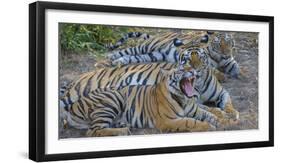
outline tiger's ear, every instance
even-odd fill
[[[208,36],[209,35],[213,35],[214,33],[214,31],[207,31]]]
[[[215,39],[218,33],[217,31],[207,31],[207,34],[209,38],[209,41],[211,41]]]
[[[209,39],[209,36],[207,34],[203,36],[200,41],[202,43],[208,43]]]
[[[184,45],[183,44],[182,40],[181,40],[177,38],[176,37],[173,41],[174,46],[177,47]]]

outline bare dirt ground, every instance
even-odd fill
[[[258,33],[244,33],[235,33],[233,34],[235,41],[235,58],[241,67],[243,72],[243,76],[239,79],[227,78],[225,82],[221,84],[229,91],[234,106],[240,113],[240,120],[238,124],[222,129],[225,130],[241,130],[258,129]],[[89,55],[83,55],[71,54],[66,57],[62,57],[60,60],[60,84],[67,83],[73,80],[82,73],[90,71],[95,69],[94,66],[96,62],[96,57]],[[84,137],[86,130],[78,130],[69,126],[65,128],[63,127],[62,123],[59,123],[59,132],[60,138],[67,138]],[[160,132],[152,129],[132,129],[132,134],[157,134]]]

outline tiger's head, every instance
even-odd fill
[[[185,67],[179,66],[179,67],[175,69],[167,70],[161,69],[160,74],[161,72],[164,77],[164,81],[167,83],[165,83],[168,90],[171,94],[181,97],[185,96],[188,98],[193,98],[194,95],[195,97],[194,86],[196,76],[196,72],[193,68],[189,67]]]
[[[231,34],[229,33],[224,32],[220,32],[218,33],[214,33],[212,37],[212,41],[210,43],[211,49],[218,54],[220,54],[220,56],[215,56],[215,57],[223,59],[227,59],[232,57],[233,55],[233,51],[235,44],[234,40]]]
[[[205,49],[205,48],[198,47],[196,46],[195,46],[187,48],[181,55],[180,60],[180,65],[184,65],[188,67],[190,66],[190,67],[194,68],[197,72],[197,76],[201,76],[199,75],[206,69],[207,69],[210,64],[209,58]]]

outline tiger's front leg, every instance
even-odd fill
[[[219,108],[217,107],[210,107],[202,104],[198,104],[200,108],[201,108],[213,114],[219,119],[223,119],[227,118],[226,113]]]
[[[225,112],[228,117],[229,118],[233,120],[233,122],[236,121],[238,122],[239,118],[239,113],[234,107],[232,104],[231,98],[230,97],[228,93],[228,92],[225,91],[222,96],[220,100],[216,102],[219,108],[220,108]]]
[[[193,112],[192,112],[188,115],[186,116],[191,116],[192,114],[193,118],[194,118],[198,120],[206,122],[215,127],[219,127],[221,125],[218,117],[214,114],[206,110],[204,110],[201,106],[203,105],[198,105],[196,110]]]
[[[233,120],[233,123],[235,123],[239,121],[239,112],[236,110],[234,108],[230,99],[226,104],[225,107],[224,111],[225,111],[228,117]]]
[[[215,127],[206,122],[200,121],[193,118],[189,118],[185,117],[186,118],[179,118],[171,120],[167,121],[169,122],[164,122],[158,127],[161,131],[168,132],[195,132],[204,131],[215,130]]]
[[[119,121],[124,122],[120,119],[122,119],[120,116],[120,112],[117,112],[118,109],[116,107],[116,112],[113,111],[112,108],[109,108],[106,107],[102,108],[96,109],[90,114],[90,118],[91,120],[90,125],[88,131],[86,132],[86,136],[91,137],[96,136],[94,137],[111,136],[129,135],[130,131],[129,127],[125,127],[115,126],[116,125],[115,123]]]

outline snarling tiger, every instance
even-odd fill
[[[102,88],[92,90],[72,104],[60,109],[61,111],[60,116],[68,122],[68,124],[80,129],[88,129],[86,136],[107,136],[126,135],[130,134],[130,127],[135,128],[153,128],[157,129],[161,132],[175,132],[202,131],[213,130],[220,125],[218,117],[198,105],[194,100],[193,93],[195,76],[196,72],[192,69],[183,69],[173,68],[169,70],[161,69],[159,73],[161,77],[160,81],[154,85],[148,85],[126,86],[120,89]],[[126,127],[115,126],[114,122],[119,119],[126,121],[127,125]]]
[[[192,47],[194,48],[189,48],[185,53],[185,55],[188,60],[188,64],[195,69],[196,69],[197,73],[197,78],[195,88],[197,88],[197,91],[200,96],[199,101],[201,102],[199,103],[210,102],[215,102],[217,107],[221,108],[222,109],[226,112],[230,114],[233,119],[239,119],[239,112],[234,109],[230,96],[227,90],[223,88],[215,76],[215,70],[209,67],[208,66],[210,61],[208,56],[206,56],[206,53],[199,53],[196,47]]]

